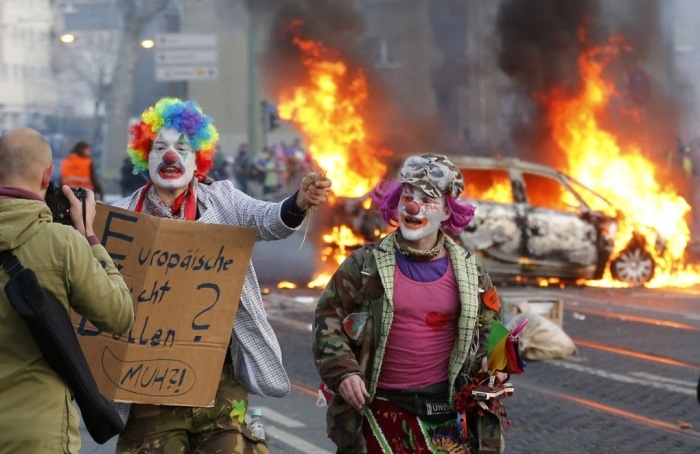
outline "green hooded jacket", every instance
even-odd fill
[[[122,333],[129,330],[133,322],[133,306],[130,292],[106,250],[100,245],[92,245],[74,228],[52,222],[51,212],[43,201],[12,198],[1,198],[0,203],[0,251],[11,249],[24,267],[34,271],[42,287],[54,296],[66,309],[87,317],[96,327],[111,333]],[[72,394],[59,376],[44,359],[27,326],[10,304],[4,291],[0,291],[0,428],[0,451],[18,453],[56,452],[77,453],[80,447],[77,412],[72,402]],[[6,272],[0,268],[0,287],[4,288],[9,279]]]

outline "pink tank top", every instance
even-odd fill
[[[444,275],[438,280],[424,283],[408,279],[397,266],[395,273],[394,298],[394,317],[390,330],[378,384],[379,388],[396,390],[422,387],[447,380],[449,358],[456,337],[460,307],[457,283],[452,267],[449,265]]]

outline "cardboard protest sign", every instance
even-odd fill
[[[105,396],[115,401],[188,406],[209,406],[213,403],[229,341],[247,267],[251,257],[256,233],[255,228],[215,225],[158,218],[99,204],[93,228],[117,265],[132,293],[135,315],[134,325],[128,333],[115,335],[100,332],[84,318],[74,313],[73,321],[77,335],[100,390]]]

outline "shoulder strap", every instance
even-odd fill
[[[10,276],[12,278],[17,274],[23,270],[23,268],[21,264],[15,255],[10,252],[10,250],[7,250],[0,252],[0,265]]]
[[[362,254],[359,254],[359,258],[358,262],[361,266],[361,272],[360,270],[362,286],[364,286],[367,282],[372,273],[372,271],[368,265],[368,261],[372,258],[373,254],[373,249],[377,248],[377,242],[372,243],[368,243],[363,246]]]

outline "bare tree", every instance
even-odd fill
[[[117,42],[113,39],[115,32],[105,30],[98,32],[82,33],[71,46],[62,45],[60,54],[59,69],[64,76],[69,74],[86,87],[89,91],[93,105],[93,135],[90,139],[92,144],[102,142],[101,128],[104,118],[106,99],[110,89],[114,73]]]
[[[119,169],[128,142],[128,120],[134,93],[134,76],[141,32],[153,18],[157,14],[165,9],[170,0],[121,0],[117,2],[122,21],[122,27],[118,41],[116,65],[110,91],[106,101],[107,137],[103,160],[104,169]]]

